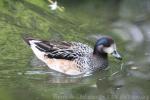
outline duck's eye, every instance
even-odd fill
[[[110,47],[110,43],[106,43],[105,42],[104,47]]]
[[[104,47],[109,47],[111,45],[110,41],[106,40],[108,39],[105,39],[101,40],[101,42],[102,43]]]

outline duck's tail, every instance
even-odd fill
[[[44,51],[46,51],[38,45],[41,41],[37,39],[27,36],[24,36],[22,37],[25,42],[29,45],[34,53],[40,60],[45,61],[44,59],[45,55],[44,57],[45,53]]]
[[[30,42],[28,42],[34,39],[27,37],[23,37],[23,39],[29,46],[30,44]]]
[[[22,37],[25,42],[30,46],[31,45],[30,41],[33,40],[38,40],[36,39],[26,35],[23,35]]]

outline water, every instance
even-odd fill
[[[91,1],[90,0],[81,2],[80,0],[75,2],[63,1],[59,1],[60,6],[64,6],[65,10],[63,11],[52,11],[47,7],[49,3],[47,1],[43,1],[37,0],[36,2],[33,0],[20,1],[16,0],[8,1],[1,0],[0,7],[1,7],[0,14],[0,25],[1,29],[0,34],[0,100],[70,100],[80,100],[78,99],[87,100],[149,100],[150,92],[149,88],[150,80],[150,61],[150,46],[149,48],[150,40],[150,29],[149,31],[150,23],[147,17],[148,17],[149,1],[145,0],[147,6],[142,12],[141,7],[139,11],[135,6],[135,9],[129,9],[130,7],[125,8],[125,5],[132,6],[126,1],[119,2],[111,1],[101,1],[97,0]],[[93,75],[81,77],[72,77],[60,74],[47,68],[46,66],[35,58],[31,50],[23,41],[21,35],[23,34],[27,34],[38,38],[47,39],[74,41],[79,41],[88,44],[92,46],[98,37],[102,35],[107,35],[112,36],[115,40],[117,44],[118,49],[121,53],[123,57],[123,61],[118,61],[114,59],[110,56],[109,58],[110,64],[108,69],[98,72],[94,73]],[[138,11],[144,13],[143,11],[146,10],[144,15],[141,17],[136,14],[136,18],[133,20],[134,14],[132,14],[133,10]],[[124,10],[129,16],[123,14]],[[137,2],[138,6],[142,3]],[[118,5],[121,5],[119,9]]]

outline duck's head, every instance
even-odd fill
[[[93,54],[100,55],[105,55],[110,54],[116,58],[120,60],[122,60],[122,58],[118,52],[117,53],[116,45],[114,41],[111,37],[103,37],[97,40],[95,45]]]

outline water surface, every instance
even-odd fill
[[[150,23],[148,19],[149,5],[150,4],[148,0],[143,1],[148,3],[136,2],[139,7],[142,11],[135,7],[129,1],[121,0],[118,2],[115,0],[104,2],[106,1],[92,0],[94,1],[86,0],[81,1],[79,0],[70,2],[68,1],[58,1],[59,5],[65,7],[64,11],[51,11],[48,7],[48,1],[34,0],[5,0],[7,1],[1,0],[0,21],[0,94],[0,100],[59,100],[80,100],[78,99],[87,100],[149,100],[150,91],[149,87],[150,81],[150,46],[149,48],[150,40]],[[117,44],[118,49],[123,57],[123,61],[117,61],[110,56],[109,59],[110,63],[108,69],[103,71],[97,72],[92,75],[84,77],[72,77],[60,74],[49,69],[37,60],[29,47],[24,42],[22,39],[22,34],[27,34],[34,37],[49,40],[56,40],[77,41],[85,43],[93,46],[97,38],[103,35],[108,35],[113,37]],[[143,14],[142,16],[131,12],[138,11]],[[121,12],[128,13],[125,15]],[[142,7],[146,4],[145,8]]]

